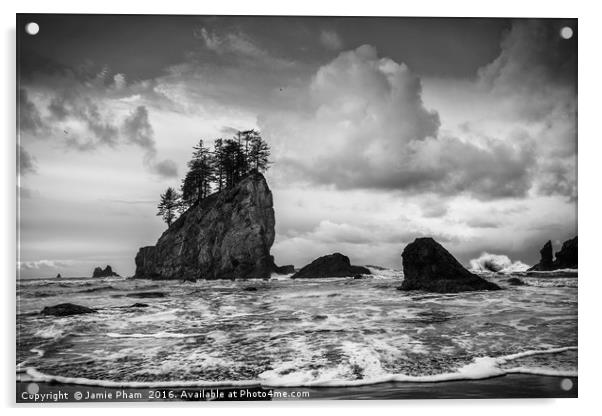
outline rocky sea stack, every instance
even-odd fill
[[[404,277],[400,290],[422,290],[441,293],[452,293],[465,291],[498,290],[500,287],[483,279],[467,270],[442,246],[431,238],[419,238],[406,246],[402,254]]]
[[[564,242],[560,251],[555,254],[556,259],[553,261],[553,250],[551,241],[547,242],[540,251],[540,262],[527,270],[530,271],[551,271],[561,269],[578,269],[578,238],[577,236]]]
[[[104,270],[100,267],[97,267],[94,269],[92,277],[94,278],[111,277],[119,277],[119,274],[115,273],[110,265],[107,265]]]
[[[275,223],[272,194],[263,175],[257,171],[249,174],[234,186],[209,196],[195,204],[186,211],[164,232],[155,245],[141,248],[135,259],[136,267],[135,278],[195,280],[198,279],[226,279],[269,278],[271,273],[273,264],[270,251],[275,236],[274,227]]]
[[[363,274],[371,274],[370,270],[364,267],[351,265],[348,257],[338,253],[324,256],[317,259],[300,269],[297,273],[292,276],[293,279],[300,278],[312,278],[335,277],[350,277]]]

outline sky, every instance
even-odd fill
[[[577,21],[573,19],[513,19],[190,16],[68,15],[18,15],[18,117],[19,271],[21,277],[90,276],[94,267],[109,264],[123,276],[133,275],[137,248],[154,244],[166,226],[155,213],[159,195],[169,186],[179,187],[194,145],[201,139],[229,138],[237,130],[256,128],[271,146],[273,163],[266,176],[274,197],[276,237],[272,250],[278,264],[301,266],[322,255],[340,251],[355,263],[400,268],[403,247],[418,237],[433,236],[465,265],[486,253],[508,256],[511,260],[535,265],[544,242],[551,239],[555,249],[577,233]],[[34,37],[23,32],[27,22],[37,22],[41,30]],[[570,40],[560,35],[564,26],[573,29]]]

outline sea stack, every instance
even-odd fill
[[[270,251],[275,235],[274,228],[275,224],[272,194],[263,175],[257,172],[252,172],[231,188],[226,189],[209,196],[192,206],[177,219],[161,236],[155,245],[141,248],[135,258],[136,267],[135,278],[192,280],[201,279],[229,279],[270,278],[273,264]]]
[[[293,279],[300,278],[312,278],[335,277],[351,277],[356,275],[371,274],[370,270],[364,267],[351,265],[348,257],[340,253],[335,253],[318,258],[311,263],[305,266],[292,276]]]
[[[577,236],[564,242],[560,251],[556,252],[556,260],[553,259],[553,250],[551,241],[547,242],[540,251],[540,262],[527,270],[530,271],[551,271],[561,269],[578,269],[578,240]]]
[[[440,293],[451,293],[467,291],[499,290],[500,287],[468,271],[442,246],[431,238],[419,238],[406,246],[402,254],[404,277],[400,290],[421,290]]]

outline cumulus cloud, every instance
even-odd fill
[[[36,160],[22,145],[18,144],[17,149],[17,174],[24,175],[30,173],[36,173]]]
[[[323,30],[320,34],[320,40],[323,45],[327,48],[333,50],[339,50],[343,47],[343,43],[340,37],[337,32],[330,30]]]
[[[496,138],[484,137],[462,138],[441,134],[438,112],[426,108],[422,99],[421,81],[406,65],[387,58],[379,58],[375,47],[364,45],[354,50],[344,52],[316,72],[309,87],[309,93],[303,114],[277,113],[260,117],[260,127],[274,144],[275,152],[280,161],[292,174],[306,178],[316,183],[336,185],[339,189],[361,188],[434,192],[450,195],[465,192],[481,198],[524,196],[530,185],[530,167],[534,159],[534,152],[527,140],[517,140],[511,143]]]
[[[520,261],[512,262],[508,256],[504,255],[491,254],[484,251],[480,256],[480,257],[470,260],[470,269],[474,271],[485,272],[499,272],[506,273],[526,271],[530,266]]]

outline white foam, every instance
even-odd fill
[[[471,270],[481,272],[492,272],[509,273],[526,271],[530,266],[520,261],[512,262],[508,256],[504,255],[500,255],[483,252],[478,258],[470,260],[470,266]]]
[[[35,338],[36,337],[48,339],[57,339],[63,336],[64,332],[62,328],[59,328],[54,325],[47,327],[39,330],[34,333]]]
[[[377,370],[372,372],[371,377],[367,379],[349,380],[341,378],[341,367],[325,368],[316,375],[314,371],[304,369],[283,375],[279,374],[284,370],[297,368],[308,356],[287,363],[283,363],[276,369],[267,371],[259,375],[259,379],[251,380],[232,380],[210,381],[199,380],[189,381],[146,381],[142,382],[99,380],[85,378],[57,376],[45,374],[32,367],[25,369],[28,376],[35,382],[55,382],[67,384],[75,384],[91,386],[144,388],[163,387],[209,387],[232,386],[296,387],[326,386],[335,387],[368,385],[390,382],[404,382],[425,383],[449,381],[485,379],[510,374],[533,374],[547,376],[570,377],[577,377],[577,372],[573,370],[560,370],[536,367],[518,367],[507,369],[499,368],[500,364],[519,358],[542,354],[554,354],[577,349],[577,346],[572,346],[543,350],[534,350],[497,357],[478,357],[468,364],[450,373],[417,376],[402,374],[388,374]]]

